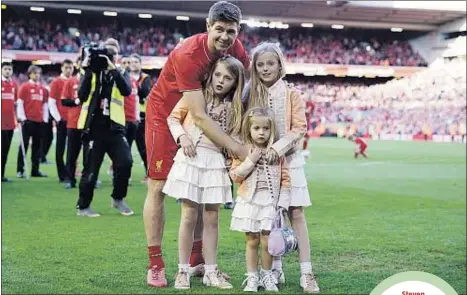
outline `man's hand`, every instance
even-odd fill
[[[248,149],[244,146],[237,143],[231,150],[230,148],[230,154],[231,154],[233,158],[238,159],[242,161],[244,161],[248,155]]]
[[[194,158],[196,155],[196,150],[194,145],[192,141],[187,135],[184,134],[179,137],[180,145],[183,149],[185,155],[191,158]]]
[[[278,162],[279,156],[275,150],[271,148],[269,148],[266,153],[266,160],[268,164],[274,164]]]
[[[101,54],[100,53],[99,57],[102,57],[106,59],[107,61],[107,66],[108,64],[107,70],[110,71],[116,69],[116,65],[110,60],[108,56]]]

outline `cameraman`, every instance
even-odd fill
[[[78,122],[78,126],[89,139],[89,147],[79,189],[78,216],[99,217],[99,214],[91,210],[90,205],[92,201],[96,182],[103,159],[107,152],[113,163],[114,169],[113,188],[111,206],[124,215],[132,215],[133,211],[129,208],[124,200],[127,194],[128,185],[133,161],[129,145],[125,137],[125,126],[124,97],[130,95],[131,91],[129,75],[118,69],[114,64],[119,52],[119,45],[117,40],[110,38],[104,42],[103,48],[84,48],[82,67],[86,69],[84,74],[81,78],[78,93],[78,98],[82,104],[82,108]]]

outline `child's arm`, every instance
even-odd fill
[[[179,139],[182,135],[186,135],[186,132],[183,127],[182,124],[188,112],[188,108],[182,96],[182,99],[178,102],[167,119],[168,126],[171,133],[174,139],[178,144],[179,140]]]
[[[288,165],[284,157],[281,160],[281,186],[277,207],[281,207],[287,210],[289,208],[291,200],[291,189],[290,176],[289,172]]]
[[[256,166],[256,162],[260,159],[261,153],[258,149],[254,149],[243,162],[237,159],[234,159],[232,166],[229,172],[231,177],[234,182],[239,183],[243,182],[250,174]]]
[[[307,127],[305,111],[305,99],[302,94],[302,93],[297,90],[290,90],[290,96],[292,109],[291,110],[291,131],[284,137],[275,143],[272,147],[277,153],[281,157],[294,148],[295,143],[299,141],[305,134],[307,130]]]

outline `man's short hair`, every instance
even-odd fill
[[[8,66],[13,67],[13,66],[12,62],[2,62],[1,66],[3,69],[4,66]]]
[[[130,58],[135,58],[139,60],[139,62],[142,62],[141,56],[137,54],[132,54],[131,53]]]
[[[73,65],[73,61],[69,59],[65,59],[64,61],[63,59],[62,66],[66,64],[70,64]]]
[[[212,5],[209,11],[208,17],[208,21],[211,26],[215,21],[234,22],[240,24],[242,18],[242,14],[240,8],[233,4],[226,1],[221,1]]]
[[[27,72],[29,76],[32,72],[40,71],[38,72],[41,72],[41,68],[35,65],[30,65]]]
[[[118,52],[112,52],[111,54],[115,55],[116,54],[119,52],[120,52],[119,42],[115,39],[113,38],[109,38],[104,42],[104,46],[111,46],[116,47],[116,48]]]

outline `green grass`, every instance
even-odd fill
[[[306,209],[312,249],[313,266],[323,294],[369,294],[381,281],[394,274],[406,271],[424,271],[439,276],[453,286],[458,293],[466,294],[466,145],[417,142],[370,142],[368,152],[370,159],[353,160],[353,145],[348,140],[322,139],[309,142],[312,156],[306,169],[313,206]],[[133,170],[133,184],[129,190],[128,203],[137,213],[131,217],[121,216],[110,207],[111,183],[106,173],[108,162],[104,163],[100,177],[104,186],[95,192],[93,208],[103,216],[94,219],[77,217],[75,207],[78,190],[67,191],[59,184],[57,178],[21,180],[15,178],[17,143],[11,149],[6,175],[15,181],[2,187],[2,293],[17,294],[47,293],[166,294],[182,293],[172,288],[154,290],[146,286],[147,255],[142,213],[146,190],[142,183],[143,169],[138,155]],[[219,266],[232,276],[233,291],[221,291],[203,287],[199,279],[193,279],[193,287],[190,293],[239,293],[245,271],[243,234],[229,231],[231,211],[222,209],[220,221]],[[177,264],[177,234],[180,215],[179,207],[173,199],[166,199],[167,218],[163,244],[168,277],[172,286]],[[296,253],[283,258],[288,282],[281,292],[287,294],[299,293],[299,266]],[[56,175],[54,164],[40,168],[50,175]],[[52,151],[48,159],[53,160]]]

